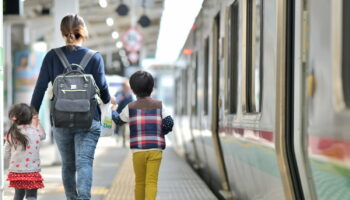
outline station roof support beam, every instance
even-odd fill
[[[54,15],[55,29],[54,27],[55,33],[54,42],[53,46],[56,47],[63,46],[65,43],[61,36],[60,25],[62,18],[68,14],[74,14],[79,12],[79,0],[54,0]]]

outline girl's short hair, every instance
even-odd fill
[[[131,76],[129,81],[131,88],[137,97],[146,97],[150,96],[153,90],[154,84],[154,80],[151,74],[145,71],[141,71],[143,70],[135,72],[132,76]]]

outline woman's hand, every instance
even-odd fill
[[[115,96],[111,96],[110,103],[116,105],[117,104],[116,97]]]
[[[40,122],[38,116],[39,115],[34,115],[32,118],[32,123],[31,123],[34,127],[39,128],[40,126]]]
[[[118,106],[118,104],[113,104],[115,105],[112,105],[111,109],[112,107],[112,110],[117,110]]]

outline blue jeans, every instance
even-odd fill
[[[62,178],[66,196],[67,200],[90,200],[91,198],[92,175],[93,173],[92,169],[95,150],[101,131],[101,123],[94,120],[90,129],[72,128],[54,128],[54,137],[58,147],[61,156],[62,164]]]

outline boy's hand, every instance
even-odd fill
[[[112,105],[112,110],[117,110],[118,106],[117,103],[116,105]]]

